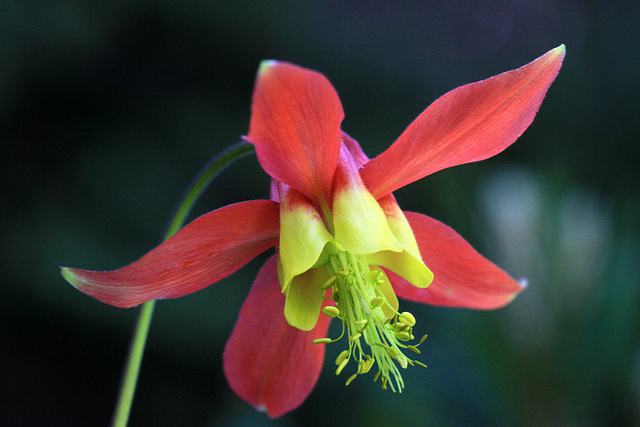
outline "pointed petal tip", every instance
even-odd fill
[[[523,277],[518,280],[518,284],[520,285],[521,289],[521,291],[526,289],[528,286],[528,279],[525,277]]]
[[[512,303],[528,286],[528,280],[524,277],[514,281],[519,286],[513,290],[511,294],[506,294],[502,300],[498,300],[493,303],[495,304],[485,307],[485,309],[499,309],[504,307]]]
[[[543,57],[547,57],[549,60],[556,61],[561,65],[563,61],[566,54],[566,45],[562,44],[556,47],[557,48],[552,49],[542,56]]]
[[[60,266],[60,272],[63,278],[72,286],[76,289],[82,292],[87,282],[81,275],[82,270],[76,268],[66,267]]]
[[[78,283],[77,280],[77,276],[73,273],[72,269],[73,268],[60,266],[60,272],[63,278],[70,284],[76,288]]]
[[[102,302],[120,308],[130,308],[145,302],[128,298],[124,298],[116,292],[114,292],[113,286],[109,286],[109,281],[108,277],[111,272],[105,271],[93,271],[61,266],[60,271],[63,278],[72,286],[77,290]]]
[[[262,75],[263,74],[271,68],[277,65],[278,65],[279,61],[271,59],[267,59],[269,60],[262,60],[259,65],[258,71],[258,75]]]

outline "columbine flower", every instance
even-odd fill
[[[357,142],[341,130],[343,111],[336,91],[322,74],[284,62],[266,61],[259,67],[247,140],[254,145],[261,167],[271,176],[271,200],[253,200],[230,205],[201,216],[139,260],[115,271],[101,272],[62,267],[63,277],[79,290],[99,300],[118,307],[131,307],[153,299],[173,298],[192,293],[227,277],[260,253],[275,245],[277,253],[265,262],[253,284],[224,353],[224,371],[233,390],[245,401],[277,418],[303,403],[317,381],[324,356],[324,344],[335,340],[326,337],[331,317],[342,321],[346,347],[336,361],[336,374],[349,369],[347,384],[374,368],[382,387],[400,391],[404,387],[401,371],[409,365],[422,364],[407,355],[419,352],[413,338],[414,316],[399,309],[397,296],[420,303],[491,310],[509,303],[524,287],[478,253],[451,228],[425,215],[401,211],[391,192],[442,169],[491,157],[512,144],[531,123],[547,90],[559,71],[565,51],[562,45],[521,68],[453,90],[430,105],[386,151],[369,161]]]

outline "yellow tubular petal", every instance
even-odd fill
[[[416,258],[406,251],[400,252],[382,251],[374,254],[367,255],[367,262],[373,265],[378,265],[387,268],[400,276],[418,288],[425,288],[429,286],[433,280],[433,273],[426,267],[422,261]]]
[[[316,208],[307,198],[297,191],[281,183],[280,188],[280,221],[281,227],[279,252],[282,269],[281,285],[284,291],[289,285],[294,277],[305,272],[314,266],[320,257],[327,243],[333,240]]]
[[[402,251],[402,245],[395,237],[379,204],[368,191],[364,185],[357,170],[355,163],[351,155],[343,144],[340,154],[338,165],[334,179],[334,191],[333,220],[336,241],[344,247],[346,251],[358,255],[363,255],[380,251]]]
[[[410,225],[396,201],[394,196],[391,193],[378,200],[379,203],[386,217],[388,224],[394,235],[400,242],[403,246],[403,249],[413,256],[413,257],[422,262],[422,260],[416,240]]]
[[[290,325],[304,331],[308,331],[314,328],[319,316],[323,300],[323,293],[322,286],[329,277],[328,271],[322,267],[311,269],[300,275],[296,276],[286,290],[286,299],[284,311],[285,318]]]
[[[389,226],[395,236],[403,246],[404,251],[401,253],[385,251],[373,254],[367,256],[368,261],[372,264],[381,265],[401,276],[411,283],[416,287],[423,288],[427,287],[433,280],[433,274],[423,262],[414,234],[407,220],[392,194],[388,194],[380,199],[378,201],[385,215]]]

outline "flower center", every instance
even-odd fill
[[[327,343],[339,340],[346,332],[349,347],[341,353],[336,360],[336,375],[339,375],[352,358],[357,364],[357,371],[347,379],[346,385],[350,384],[358,375],[368,373],[376,363],[379,370],[373,380],[381,379],[382,388],[386,390],[388,384],[393,391],[402,391],[404,384],[398,365],[403,368],[415,364],[426,367],[423,363],[407,358],[400,349],[408,349],[419,355],[418,347],[426,338],[426,334],[417,345],[408,345],[403,343],[414,339],[412,328],[416,322],[414,316],[408,312],[399,313],[390,300],[395,301],[395,295],[388,295],[393,291],[386,275],[379,267],[370,267],[367,262],[365,256],[354,255],[348,252],[342,251],[330,256],[326,266],[332,277],[324,284],[323,289],[332,289],[331,297],[337,305],[324,307],[323,313],[331,317],[339,318],[343,323],[343,331],[340,337],[334,340],[327,338],[315,339],[314,343]],[[363,346],[362,339],[368,347]]]

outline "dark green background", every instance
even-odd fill
[[[426,213],[454,227],[477,248],[516,277],[528,276],[529,288],[508,307],[491,313],[403,304],[418,317],[417,334],[429,333],[420,359],[430,367],[405,371],[406,390],[400,395],[382,391],[363,377],[347,387],[333,375],[333,359],[342,349],[341,345],[328,346],[328,359],[315,391],[301,408],[277,421],[278,425],[640,425],[640,250],[639,223],[640,3],[561,1],[295,1],[175,2],[170,1],[4,1],[0,6],[0,130],[2,169],[0,212],[2,216],[0,340],[0,422],[4,425],[106,425],[110,419],[135,311],[106,306],[74,290],[59,276],[58,265],[110,270],[134,260],[157,244],[172,206],[191,178],[206,161],[247,132],[251,91],[258,62],[267,58],[287,60],[324,72],[340,94],[346,114],[344,127],[372,157],[386,148],[427,105],[448,90],[522,65],[563,42],[567,45],[566,62],[531,128],[506,152],[491,160],[440,172],[395,193],[402,208]],[[228,388],[221,369],[222,348],[264,255],[227,279],[194,295],[157,304],[130,425],[268,425],[270,421],[237,398]],[[227,203],[268,196],[268,180],[252,155],[224,173],[195,208],[197,216]]]

